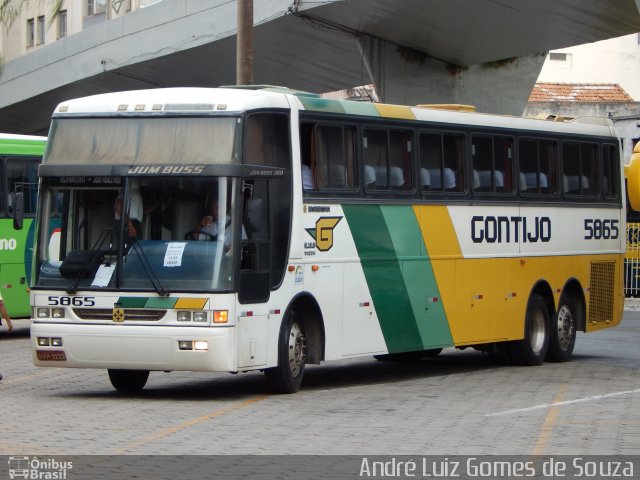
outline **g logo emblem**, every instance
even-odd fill
[[[315,229],[305,229],[316,242],[316,248],[320,251],[327,251],[331,249],[333,245],[333,231],[336,226],[343,217],[322,217],[317,220]]]

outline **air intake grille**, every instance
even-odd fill
[[[157,321],[161,319],[165,316],[167,310],[139,309],[125,309],[124,312],[125,317],[123,321]],[[78,308],[73,311],[81,320],[113,320],[113,309],[96,309]]]
[[[601,323],[613,321],[613,300],[614,294],[615,264],[614,260],[604,262],[591,262],[591,278],[589,308],[589,323]]]

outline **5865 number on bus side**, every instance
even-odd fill
[[[597,240],[604,239],[615,239],[619,238],[619,219],[584,219],[584,226],[585,234],[584,239],[589,240],[593,239]]]

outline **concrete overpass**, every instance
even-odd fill
[[[350,0],[346,1],[260,0],[254,1],[255,83],[281,85],[314,92],[326,92],[374,82],[384,102],[406,104],[455,102],[476,104],[480,111],[521,115],[544,60],[546,51],[633,33],[640,31],[640,0],[448,0]],[[155,5],[91,27],[7,63],[0,84],[0,131],[20,133],[46,133],[53,108],[64,99],[111,91],[174,86],[216,86],[235,82],[236,1],[225,0],[166,0]]]

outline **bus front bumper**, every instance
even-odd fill
[[[33,361],[36,366],[82,368],[119,369],[169,371],[235,371],[235,327],[176,327],[113,325],[87,325],[34,322],[31,327],[31,339],[33,350]]]

